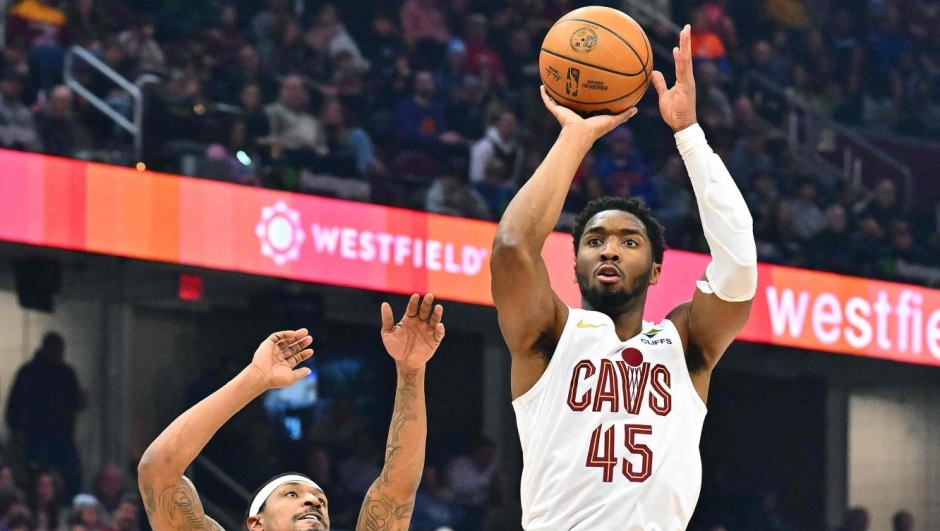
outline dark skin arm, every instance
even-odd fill
[[[527,392],[541,377],[559,339],[568,316],[568,308],[552,290],[547,269],[541,255],[542,247],[558,220],[574,175],[583,158],[596,140],[634,115],[637,110],[631,109],[617,116],[597,116],[585,119],[551,101],[542,86],[543,103],[561,124],[563,130],[543,162],[510,203],[498,226],[490,262],[492,281],[491,287],[501,332],[512,356],[511,395],[515,399]]]
[[[205,515],[194,485],[184,475],[185,470],[223,424],[252,400],[269,389],[288,386],[308,375],[309,369],[294,369],[298,364],[312,355],[312,350],[307,348],[312,342],[305,329],[274,333],[259,346],[250,365],[223,387],[181,415],[162,432],[146,450],[138,467],[138,483],[149,521],[154,531],[221,530],[219,524]]]
[[[426,363],[434,354],[445,334],[444,326],[441,322],[443,307],[433,305],[433,295],[427,294],[419,306],[420,297],[416,294],[411,297],[403,319],[394,325],[392,311],[387,303],[382,306],[383,329],[382,336],[387,352],[396,360],[398,379],[394,408],[386,446],[385,462],[381,473],[366,494],[356,527],[356,531],[408,531],[416,495],[423,471],[426,447],[427,423],[424,384]]]
[[[728,347],[746,324],[752,304],[751,300],[743,302],[730,302],[722,300],[715,295],[696,290],[691,300],[676,307],[667,316],[676,326],[681,337],[690,373],[697,391],[702,400],[706,402],[711,372]],[[696,123],[695,104],[695,83],[692,69],[691,28],[687,25],[680,34],[680,44],[673,51],[676,68],[676,85],[667,90],[662,73],[653,72],[652,82],[659,96],[660,112],[667,123],[676,133]]]

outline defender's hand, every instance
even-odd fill
[[[695,83],[693,74],[691,40],[691,27],[687,24],[680,33],[680,40],[679,47],[673,49],[676,72],[676,84],[671,89],[667,88],[662,72],[654,71],[652,75],[652,82],[659,98],[659,107],[664,121],[676,132],[697,123]]]
[[[308,348],[312,343],[312,339],[308,334],[307,329],[303,328],[295,331],[283,331],[272,334],[259,346],[255,353],[250,367],[255,370],[261,375],[269,389],[286,387],[291,385],[310,374],[311,370],[307,368],[296,369],[297,365],[308,358],[313,354],[313,350]]]
[[[427,294],[419,305],[420,298],[418,294],[413,294],[410,299],[404,317],[394,325],[393,313],[389,303],[383,303],[381,311],[383,326],[381,334],[385,348],[401,369],[412,371],[421,369],[434,354],[445,334],[445,329],[441,319],[444,308],[440,305],[433,306],[433,294]]]
[[[588,118],[583,118],[571,110],[556,103],[547,93],[543,84],[540,89],[543,102],[546,107],[555,117],[563,128],[570,127],[584,128],[589,133],[591,140],[595,141],[621,124],[633,117],[637,112],[635,106],[617,115],[599,115]]]

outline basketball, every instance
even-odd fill
[[[586,116],[601,114],[618,114],[636,105],[648,88],[653,67],[652,51],[646,34],[637,22],[623,12],[608,7],[590,6],[571,11],[555,23],[549,30],[542,44],[539,60],[541,79],[548,93],[557,103]]]

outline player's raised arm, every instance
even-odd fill
[[[382,306],[382,338],[386,349],[396,362],[398,380],[394,408],[388,436],[384,465],[381,473],[366,494],[356,527],[357,531],[408,531],[415,501],[416,492],[420,483],[425,461],[427,426],[424,380],[426,363],[434,354],[445,334],[444,326],[441,322],[443,308],[439,305],[433,306],[433,295],[427,294],[422,301],[416,293],[411,298],[401,321],[395,324],[390,306],[384,302]]]
[[[697,123],[695,111],[695,84],[692,69],[691,28],[687,25],[680,34],[680,45],[673,51],[676,67],[676,85],[668,91],[661,73],[654,71],[652,80],[659,97],[660,110],[664,119],[675,132],[677,145],[685,163],[692,183],[712,259],[690,302],[679,306],[669,316],[682,333],[692,374],[709,372],[746,323],[757,286],[757,262],[752,218],[743,197],[722,161],[707,144],[704,134]],[[704,386],[697,384],[700,394],[704,395],[708,385],[705,379]]]
[[[298,364],[312,355],[312,350],[308,349],[312,341],[305,328],[295,331],[286,331],[273,334],[259,346],[250,365],[223,387],[181,415],[158,436],[145,452],[138,467],[138,481],[148,518],[154,531],[219,530],[221,526],[205,515],[194,485],[182,474],[223,424],[252,400],[267,390],[291,385],[310,373],[309,369],[294,369]]]
[[[583,158],[596,140],[634,115],[637,109],[632,108],[617,116],[597,116],[585,119],[550,99],[542,86],[541,93],[544,104],[563,127],[560,135],[542,163],[510,203],[498,226],[491,258],[492,292],[502,334],[513,357],[511,385],[513,398],[520,396],[533,386],[542,374],[567,318],[567,308],[552,290],[547,270],[541,256],[543,244],[557,223],[574,175]]]

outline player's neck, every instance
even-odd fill
[[[637,335],[642,331],[643,311],[645,307],[646,297],[646,293],[641,294],[643,295],[630,300],[625,306],[613,310],[607,309],[594,309],[587,300],[582,299],[582,308],[587,310],[596,311],[606,314],[613,321],[618,338],[625,341]]]

